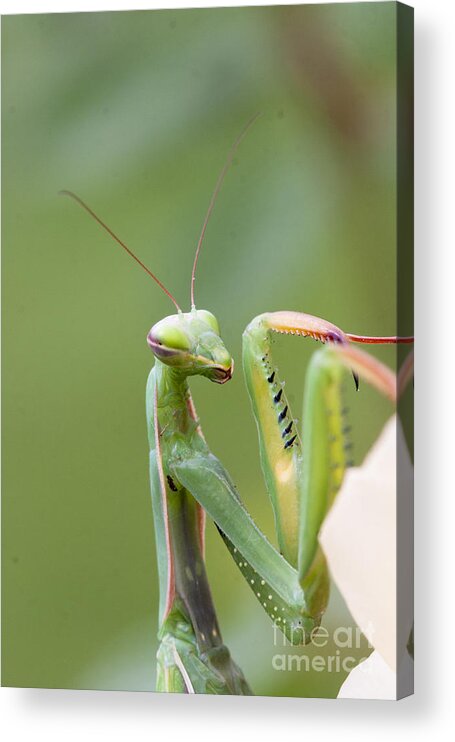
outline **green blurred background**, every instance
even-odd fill
[[[192,389],[208,442],[230,471],[251,513],[271,537],[274,529],[259,466],[256,435],[241,372],[241,333],[250,319],[264,310],[297,309],[324,316],[352,333],[393,334],[396,326],[396,197],[395,3],[21,16],[3,18],[3,685],[151,690],[154,684],[158,600],[144,407],[144,386],[153,359],[144,339],[151,325],[174,308],[164,294],[74,203],[56,196],[60,188],[74,189],[121,235],[188,309],[190,272],[196,241],[218,172],[233,140],[256,110],[264,113],[241,146],[208,228],[196,283],[197,303],[218,315],[224,339],[238,363],[233,380],[223,388],[195,378]],[[271,624],[246,587],[213,526],[208,524],[208,569],[224,638],[257,694],[335,696],[345,673],[274,671],[271,664],[274,649]],[[347,389],[353,425],[356,463],[360,462],[390,413],[390,406],[364,385],[357,396],[350,382]],[[312,345],[295,337],[276,341],[278,365],[299,418],[305,368]],[[335,589],[323,624],[329,628],[353,623]],[[382,348],[375,354],[393,366],[394,349]],[[364,643],[354,655],[359,658],[369,652]]]

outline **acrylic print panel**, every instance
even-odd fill
[[[403,5],[380,3],[11,16],[3,18],[3,684],[11,686],[112,689],[281,696],[396,698],[412,692],[412,169],[412,11]],[[166,287],[166,293],[74,198],[57,195],[70,189],[92,209]],[[207,209],[210,214],[192,284],[193,260]],[[213,209],[212,195],[225,163],[229,165]]]

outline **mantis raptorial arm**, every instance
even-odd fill
[[[312,356],[305,380],[303,422],[303,470],[300,482],[300,515],[298,567],[300,579],[304,580],[319,550],[318,535],[324,519],[342,484],[346,468],[350,463],[349,426],[346,419],[347,410],[344,403],[342,382],[347,370],[369,383],[391,400],[395,402],[396,390],[396,376],[389,368],[361,350],[338,342],[319,350]]]
[[[393,400],[395,395],[395,377],[388,368],[350,344],[350,338],[357,342],[397,342],[397,337],[376,338],[348,335],[336,326],[322,319],[303,313],[284,311],[259,315],[247,327],[243,336],[243,363],[247,386],[257,424],[262,468],[268,492],[274,512],[278,542],[282,553],[291,564],[298,568],[301,581],[305,578],[316,552],[318,531],[323,519],[341,484],[347,462],[346,447],[345,407],[342,400],[341,378],[345,366],[352,371],[357,380],[359,375]],[[307,373],[304,398],[303,432],[298,429],[271,354],[271,336],[274,332],[312,338],[326,344],[327,348],[314,355]]]
[[[312,631],[319,623],[324,608],[313,602],[311,593],[305,594],[299,583],[297,571],[278,552],[260,531],[239,500],[238,495],[219,461],[211,453],[207,453],[172,461],[171,466],[176,478],[198,501],[217,525],[238,567],[254,594],[268,614],[280,627],[292,643],[300,644],[308,642]]]

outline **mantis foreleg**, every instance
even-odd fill
[[[310,594],[312,603],[321,614],[327,605],[329,581],[324,558],[318,546],[318,535],[321,524],[341,485],[346,467],[349,463],[347,432],[342,387],[342,381],[346,368],[352,372],[357,383],[360,376],[394,401],[396,390],[395,376],[388,368],[367,354],[353,347],[349,342],[397,342],[397,338],[368,338],[346,334],[333,324],[307,314],[283,311],[257,316],[246,329],[243,338],[243,362],[246,381],[258,430],[262,470],[274,512],[277,536],[281,553],[298,571],[299,581],[308,604]],[[304,336],[327,343],[327,347],[313,355],[306,376],[304,395],[303,430],[298,430],[271,354],[270,340],[273,332]]]
[[[253,592],[271,618],[279,625],[292,643],[299,644],[309,641],[312,630],[319,624],[322,611],[319,606],[311,602],[312,594],[305,595],[299,583],[297,570],[285,560],[270,543],[256,525],[240,501],[237,493],[221,463],[208,451],[203,454],[185,456],[171,461],[171,468],[177,480],[188,489],[219,527],[231,553]]]

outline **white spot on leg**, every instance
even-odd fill
[[[293,459],[286,460],[279,460],[275,466],[275,474],[278,481],[284,484],[291,480],[294,475],[294,468]]]

